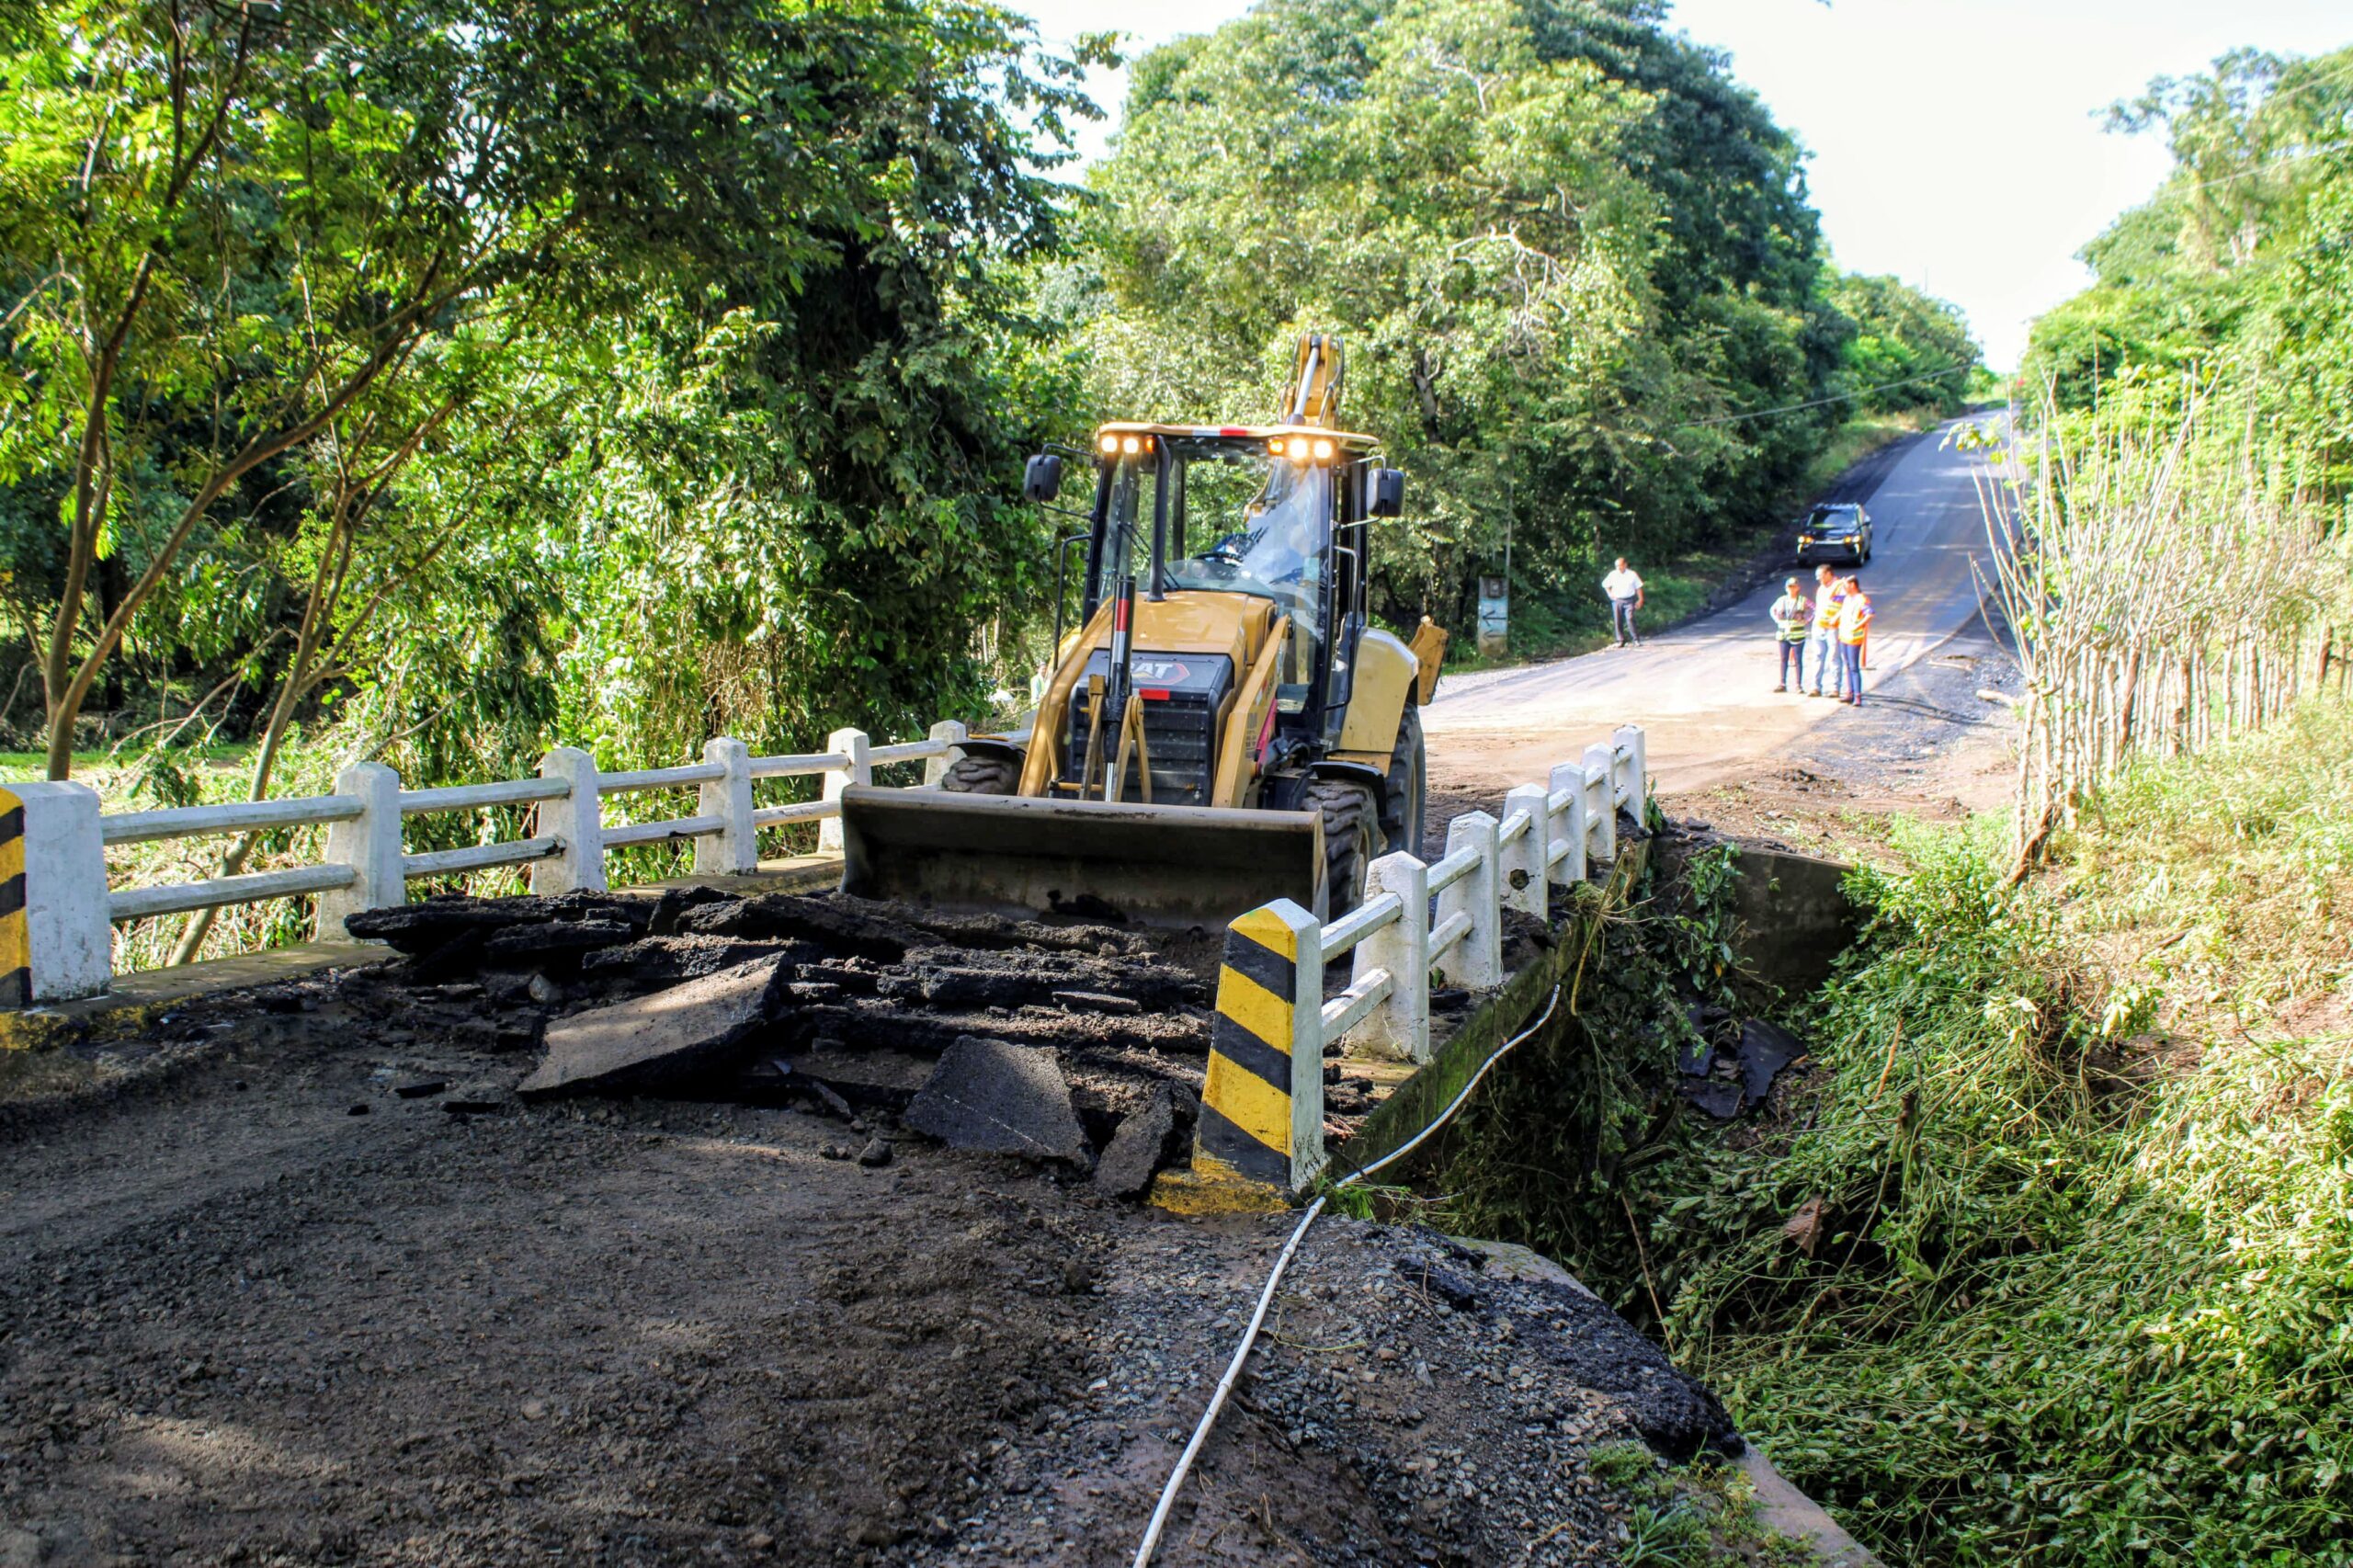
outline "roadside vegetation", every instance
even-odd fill
[[[133,0],[36,0],[0,21],[0,741],[142,806],[317,791],[348,761],[383,759],[420,786],[519,776],[559,740],[620,767],[675,763],[721,732],[770,751],[804,751],[844,723],[897,738],[1025,690],[1052,618],[1050,543],[1064,521],[1017,500],[1023,455],[1109,415],[1265,419],[1299,329],[1336,329],[1351,351],[1347,411],[1412,472],[1409,525],[1380,533],[1381,611],[1408,628],[1425,608],[1459,630],[1505,539],[1535,633],[1573,642],[1597,562],[1620,551],[1657,564],[1670,605],[1774,522],[1849,411],[1959,397],[1976,354],[1950,313],[1893,280],[1843,278],[1823,254],[1795,144],[1717,57],[1665,32],[1653,5],[1338,0],[1272,7],[1138,59],[1115,153],[1077,179],[1068,163],[1084,67],[1112,56],[1108,34],[1050,51],[1017,12],[977,0],[626,6],[185,7]],[[210,865],[127,858],[125,877],[270,869],[308,844],[268,835],[211,846]],[[299,929],[300,903],[128,952],[189,957]]]
[[[2023,875],[2054,830],[2140,757],[2184,754],[2270,722],[2332,672],[2353,628],[2353,47],[2308,60],[2234,51],[2205,75],[2165,80],[2108,111],[2112,130],[2164,135],[2176,165],[2150,201],[2127,212],[2082,252],[2096,284],[2036,324],[2021,377],[2029,422],[2008,484],[1987,483],[1988,531],[2016,546],[1998,556],[1999,591],[2029,682],[2012,874]]]
[[[1665,1332],[1685,1363],[1709,1379],[1788,1475],[1903,1562],[2340,1562],[2353,1559],[2353,1413],[2341,1394],[2353,1368],[2353,790],[2339,761],[2353,744],[2353,709],[2331,698],[2268,732],[2192,759],[2135,767],[2028,885],[2007,889],[1999,832],[1919,834],[1907,876],[1859,875],[1871,928],[1837,979],[1804,1008],[1820,1081],[1799,1129],[1699,1155],[1650,1206],[1653,1266],[1674,1280]]]
[[[1953,828],[1895,824],[1896,870],[1863,869],[1850,881],[1868,924],[1828,986],[1782,1006],[1812,1058],[1763,1120],[1711,1131],[1672,1114],[1670,1059],[1723,995],[1722,865],[1702,857],[1676,901],[1646,904],[1609,937],[1631,996],[1599,986],[1585,1046],[1508,1079],[1492,1118],[1471,1122],[1436,1187],[1441,1218],[1551,1250],[1706,1378],[1786,1474],[1894,1562],[1954,1563],[2353,1563],[2353,712],[2343,663],[2353,610],[2347,488],[2353,415],[2346,312],[2353,294],[2353,51],[2310,62],[2243,53],[2115,111],[2120,129],[2165,131],[2180,164],[2174,180],[2089,251],[2100,282],[2036,329],[2021,438],[1984,477],[1989,530],[2010,546],[1992,583],[2026,675],[2015,808]]]
[[[1579,975],[1578,1016],[1469,1107],[1436,1175],[1391,1209],[1456,1232],[1519,1240],[1556,1257],[1708,1381],[1781,1471],[1893,1563],[2347,1563],[2353,1503],[2353,703],[2335,693],[2308,699],[2273,726],[2185,757],[2133,762],[2052,842],[2032,878],[2012,882],[2006,823],[1995,814],[1955,828],[1897,824],[1904,871],[1859,870],[1851,883],[1868,924],[1829,985],[1781,1009],[1811,1056],[1762,1119],[1717,1129],[1676,1113],[1676,1067],[1712,1007],[1729,1007],[1728,853],[1712,851],[1610,927]]]

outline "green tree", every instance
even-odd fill
[[[1019,22],[986,5],[861,0],[814,9],[746,0],[711,5],[267,8],[76,0],[32,6],[0,57],[0,257],[10,363],[0,403],[0,475],[22,546],[27,511],[53,505],[57,542],[19,557],[42,571],[51,614],[41,658],[51,776],[69,770],[76,719],[134,620],[225,511],[261,521],[288,484],[327,471],[314,455],[384,382],[475,355],[487,339],[595,332],[653,302],[685,317],[672,347],[699,339],[698,321],[745,307],[792,330],[774,335],[766,375],[795,395],[770,402],[772,418],[829,410],[857,427],[828,449],[823,426],[804,431],[791,477],[892,555],[915,537],[904,513],[937,506],[930,486],[965,483],[995,421],[969,348],[994,330],[984,266],[1051,239],[1056,195],[1047,173],[1069,115],[1086,111],[1070,61],[1036,58]]]
[[[1827,278],[1829,302],[1855,326],[1843,351],[1845,381],[1855,408],[1886,413],[1933,403],[1949,415],[1963,408],[1972,374],[1982,364],[1983,355],[1959,310],[1892,277],[1836,273]]]
[[[1093,270],[1056,278],[1045,294],[1086,341],[1094,409],[1128,416],[1266,416],[1300,329],[1338,327],[1351,350],[1347,421],[1380,435],[1415,476],[1416,529],[1382,532],[1378,577],[1392,612],[1455,614],[1509,527],[1522,563],[1547,575],[1582,574],[1605,538],[1658,551],[1688,546],[1756,516],[1802,460],[1818,419],[1745,427],[1721,415],[1814,396],[1835,367],[1841,325],[1815,294],[1816,243],[1792,144],[1711,57],[1658,31],[1655,7],[1461,0],[1315,0],[1258,9],[1211,34],[1157,50],[1136,63],[1120,144],[1094,176]]]

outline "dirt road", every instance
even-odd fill
[[[1610,650],[1526,667],[1448,676],[1425,713],[1434,794],[1492,793],[1496,780],[1531,778],[1624,723],[1640,723],[1648,731],[1649,764],[1663,793],[1687,793],[1741,778],[1764,766],[1816,752],[1908,757],[1934,749],[1995,715],[1974,697],[1973,678],[1921,684],[1932,658],[1968,669],[1996,657],[1978,614],[1978,588],[1971,562],[1985,551],[1984,531],[1971,469],[1980,460],[1944,445],[1960,420],[1906,441],[1845,498],[1865,501],[1875,521],[1874,556],[1863,576],[1876,611],[1865,708],[1859,710],[1799,694],[1773,694],[1776,657],[1768,612],[1781,573],[1735,606],[1626,650]]]

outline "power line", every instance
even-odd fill
[[[1685,429],[1719,426],[1820,407],[1926,381],[1941,380],[1957,373],[1966,373],[1966,368],[1959,365],[1949,365],[1940,369],[1871,387],[1855,390],[1805,402],[1684,423],[1673,428]]]

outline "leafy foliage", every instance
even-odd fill
[[[2344,1320],[2353,1300],[2353,1099],[2339,1009],[2353,960],[2331,912],[2353,895],[2353,794],[2326,758],[2353,740],[2353,715],[2334,702],[2309,709],[2292,725],[2197,760],[2143,768],[2100,821],[2068,840],[2059,881],[2005,891],[1995,865],[1995,835],[1917,836],[1908,876],[1860,873],[1857,890],[1874,912],[1863,942],[1806,1013],[1823,1079],[1803,1129],[1781,1142],[1703,1155],[1691,1198],[1654,1218],[1652,1246],[1685,1277],[1671,1312],[1676,1341],[1793,1479],[1885,1551],[1913,1562],[2343,1562],[2353,1429],[2337,1392],[2353,1362]],[[1803,1244],[1784,1223],[1811,1206],[1819,1220]],[[2325,1001],[2275,1014],[2282,995]]]
[[[1207,37],[1179,40],[1138,62],[1119,151],[1094,175],[1096,256],[1055,276],[1047,293],[1088,347],[1090,404],[1128,417],[1264,417],[1298,330],[1337,327],[1352,350],[1347,420],[1379,435],[1414,476],[1415,528],[1382,530],[1376,568],[1391,615],[1459,617],[1511,529],[1516,570],[1529,582],[1586,579],[1594,562],[1621,550],[1658,561],[1764,517],[1836,415],[1813,409],[1761,421],[1726,417],[1822,395],[1848,328],[1815,287],[1822,262],[1795,146],[1712,56],[1658,29],[1654,6],[1483,0],[1318,0],[1258,9]]]
[[[352,702],[360,753],[403,744],[428,778],[528,757],[565,721],[628,756],[662,756],[726,722],[758,739],[858,716],[881,726],[973,700],[970,625],[1023,583],[1036,529],[998,484],[1059,388],[1002,280],[1005,269],[1061,244],[1055,166],[1072,119],[1096,112],[1073,85],[1081,61],[1038,54],[1017,17],[966,0],[861,0],[813,9],[757,0],[692,6],[255,9],[63,0],[34,6],[0,48],[0,275],[11,372],[0,387],[0,531],[12,607],[40,642],[54,772],[67,764],[83,694],[116,704],[115,639],[162,707],[187,674],[244,657],[234,689],[271,679]],[[327,562],[322,673],[287,665],[296,605]],[[371,526],[337,532],[360,491]],[[590,695],[559,696],[561,677],[587,673]]]
[[[2170,178],[2147,203],[2124,214],[2082,254],[2097,277],[2094,286],[2038,321],[2022,370],[2030,384],[2048,386],[2063,409],[2089,408],[2120,372],[2222,367],[2267,370],[2268,417],[2342,483],[2353,440],[2353,340],[2346,330],[2353,226],[2353,48],[2303,60],[2244,50],[2222,57],[2208,75],[2155,81],[2143,96],[2109,110],[2113,130],[2164,134],[2176,164]]]
[[[1856,409],[1867,413],[1894,413],[1928,405],[1949,416],[1966,407],[1972,374],[1981,364],[1982,353],[1957,309],[1892,277],[1843,274],[1834,276],[1827,286],[1831,302],[1854,326],[1854,335],[1843,349],[1845,378]]]
[[[1638,1321],[1657,1321],[1673,1281],[1655,1273],[1635,1218],[1672,1199],[1674,1166],[1685,1142],[1676,1113],[1677,1062],[1706,1044],[1693,1019],[1699,1005],[1730,1003],[1733,849],[1725,845],[1690,858],[1677,889],[1644,885],[1626,911],[1592,923],[1565,993],[1566,1016],[1520,1048],[1465,1108],[1448,1142],[1444,1167],[1431,1185],[1444,1195],[1448,1228],[1520,1241],[1555,1257]]]

